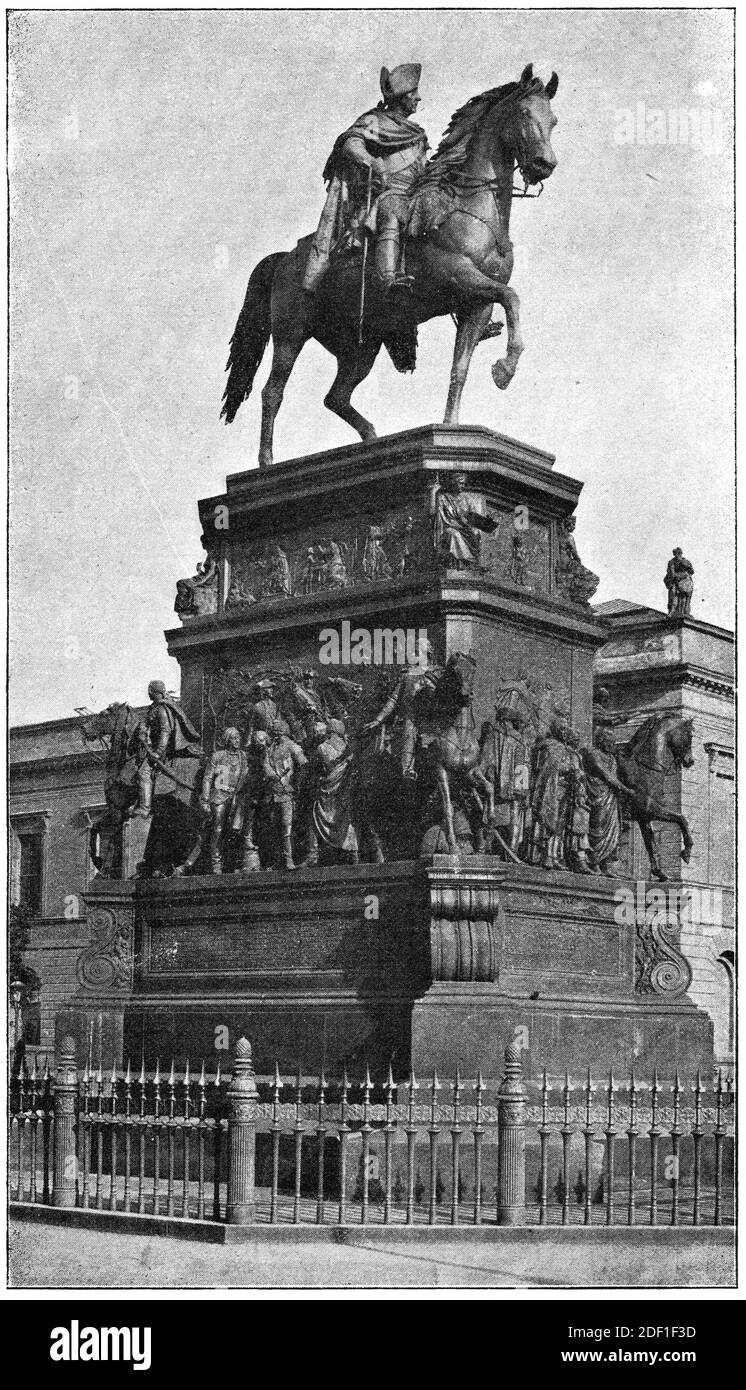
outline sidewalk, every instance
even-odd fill
[[[333,1288],[545,1288],[734,1287],[734,1235],[731,1229],[655,1229],[573,1230],[503,1229],[486,1239],[466,1230],[392,1233],[389,1229],[353,1228],[312,1232],[313,1239],[297,1238],[292,1230],[279,1240],[266,1229],[256,1238],[232,1245],[205,1244],[144,1231],[128,1234],[11,1218],[9,1224],[9,1281],[12,1288]]]

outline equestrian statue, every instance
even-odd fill
[[[231,342],[222,414],[229,424],[249,395],[269,338],[274,341],[271,371],[263,391],[259,466],[273,462],[273,430],[288,379],[304,343],[315,338],[337,359],[338,371],[324,404],[368,441],[376,437],[374,426],[351,405],[352,392],[367,378],[383,345],[399,372],[415,370],[418,323],[450,314],[458,325],[444,423],[458,424],[461,397],[474,350],[481,340],[499,335],[503,323],[490,321],[494,304],[504,310],[508,349],[491,369],[496,385],[504,390],[512,380],[522,349],[518,295],[509,283],[514,264],[509,230],[512,199],[547,180],[557,163],[550,140],[556,119],[550,106],[559,82],[554,72],[545,86],[528,64],[518,80],[476,95],[455,113],[435,154],[428,160],[425,132],[410,118],[419,103],[420,64],[406,64],[381,74],[382,101],[337,138],[326,166],[327,197],[316,234],[304,237],[292,251],[269,254],[253,270]],[[516,169],[524,189],[513,188]]]

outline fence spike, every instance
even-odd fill
[[[214,1083],[216,1087],[220,1086],[222,1078],[221,1071],[221,1059],[218,1055],[217,1068]]]
[[[183,1083],[184,1087],[188,1089],[191,1083],[190,1070],[190,1065],[188,1057],[186,1061],[185,1071],[183,1079]]]
[[[201,1064],[201,1068],[198,1083],[200,1090],[204,1090],[206,1086],[206,1081],[205,1062],[203,1057]]]

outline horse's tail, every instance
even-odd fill
[[[279,264],[286,253],[280,252],[265,257],[256,267],[250,277],[245,297],[230,344],[229,356],[226,369],[229,373],[220,414],[229,424],[233,421],[240,406],[249,397],[255,376],[269,339],[271,330],[271,295],[273,280]]]

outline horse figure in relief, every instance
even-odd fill
[[[411,296],[405,301],[387,294],[367,259],[358,248],[333,256],[327,275],[314,295],[302,288],[312,237],[304,237],[293,251],[272,253],[252,273],[230,346],[229,371],[222,412],[229,424],[251,392],[255,375],[271,335],[274,350],[271,371],[263,391],[259,467],[273,463],[273,427],[297,356],[310,339],[316,339],[337,359],[338,371],[324,404],[367,440],[377,437],[371,423],[351,403],[352,392],[367,378],[383,345],[399,371],[414,371],[418,323],[450,314],[458,325],[444,423],[458,425],[461,396],[476,345],[485,338],[497,336],[503,324],[490,321],[494,304],[503,308],[507,328],[506,356],[496,361],[491,372],[498,388],[505,389],[512,379],[523,348],[517,294],[509,284],[514,259],[509,231],[512,197],[523,196],[532,184],[541,186],[556,168],[551,141],[555,118],[551,105],[559,81],[554,73],[545,86],[527,66],[518,80],[475,96],[454,114],[438,149],[421,174],[413,191],[405,249]],[[523,179],[524,192],[513,189],[516,168]],[[364,316],[360,319],[361,277],[364,275]]]
[[[682,813],[671,809],[665,805],[665,783],[667,777],[683,768],[690,768],[694,762],[692,747],[693,721],[673,712],[653,715],[645,721],[629,740],[616,746],[620,782],[628,789],[626,800],[631,815],[640,828],[653,876],[664,882],[667,877],[661,866],[653,823],[658,822],[676,823],[680,828],[683,844],[681,856],[685,863],[690,862],[693,840],[687,819]]]

